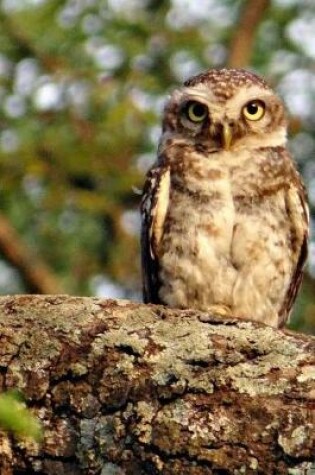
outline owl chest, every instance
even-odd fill
[[[209,260],[211,255],[231,263],[235,257],[232,252],[236,244],[238,253],[245,258],[255,244],[260,241],[270,255],[277,246],[273,244],[272,236],[275,231],[281,238],[281,244],[285,244],[290,232],[286,223],[285,203],[281,193],[271,197],[258,195],[251,192],[253,187],[252,180],[240,179],[235,180],[230,172],[212,166],[200,173],[174,174],[171,179],[168,211],[166,217],[162,242],[161,254],[168,253],[173,253],[190,261]]]
[[[270,314],[274,302],[281,302],[287,287],[291,269],[287,246],[289,231],[286,221],[284,200],[281,195],[261,200],[237,198],[233,193],[233,187],[230,178],[223,175],[212,182],[211,186],[201,181],[186,181],[186,188],[181,180],[171,180],[170,199],[159,256],[159,277],[161,285],[159,293],[162,302],[175,307],[194,307],[206,309],[213,304],[222,303],[241,315],[248,315],[254,307],[264,314]]]
[[[165,248],[171,248],[175,251],[194,259],[199,256],[209,252],[209,245],[221,253],[228,253],[232,237],[236,214],[231,181],[228,175],[217,168],[207,169],[207,174],[190,173],[186,175],[172,175],[171,182],[168,213],[166,218],[164,242]]]

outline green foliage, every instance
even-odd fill
[[[32,439],[36,442],[40,442],[43,436],[42,429],[38,419],[31,414],[30,410],[26,408],[20,393],[13,391],[0,394],[0,427],[4,430],[13,433],[17,438],[27,437]]]

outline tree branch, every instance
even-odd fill
[[[60,296],[21,296],[0,298],[1,372],[0,382],[3,389],[21,388],[33,412],[42,420],[46,435],[42,446],[28,440],[17,441],[3,433],[0,439],[0,472],[5,475],[20,474],[96,474],[135,475],[139,474],[188,475],[247,473],[288,474],[290,469],[303,472],[315,459],[315,351],[315,338],[277,330],[249,322],[212,316],[196,311],[181,311],[127,302]]]
[[[270,0],[247,0],[241,13],[239,24],[234,33],[230,47],[228,60],[226,65],[231,68],[240,68],[247,67],[250,63],[253,46],[254,41],[258,26],[262,19],[262,18],[270,4]]]
[[[42,260],[32,252],[22,240],[9,221],[4,215],[0,213],[0,251],[8,262],[14,266],[20,273],[28,289],[32,292],[37,293],[56,294],[62,291],[57,278]]]

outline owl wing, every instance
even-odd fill
[[[163,235],[165,218],[167,214],[169,204],[170,182],[170,170],[168,166],[158,165],[152,168],[147,175],[142,197],[140,210],[142,223],[141,236],[141,249],[142,263],[143,285],[143,298],[145,303],[161,303],[158,296],[159,284],[159,279],[158,275],[159,265],[158,259],[159,255],[159,246]]]
[[[279,327],[283,326],[288,318],[292,307],[302,282],[303,272],[307,257],[308,251],[309,217],[309,212],[307,202],[307,195],[304,187],[297,172],[294,169],[294,175],[291,183],[286,193],[285,199],[288,218],[291,224],[291,237],[292,259],[295,264],[295,266],[284,302],[279,313]]]

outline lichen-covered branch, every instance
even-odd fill
[[[60,296],[17,296],[0,298],[0,382],[3,390],[17,387],[24,393],[29,407],[41,419],[44,429],[44,441],[41,445],[27,439],[17,440],[3,432],[0,436],[0,473],[6,475],[15,474],[68,474],[134,475],[157,474],[170,475],[303,473],[315,460],[315,340],[311,337],[280,331],[248,322],[222,318],[195,311],[179,311],[156,306],[106,300]]]

